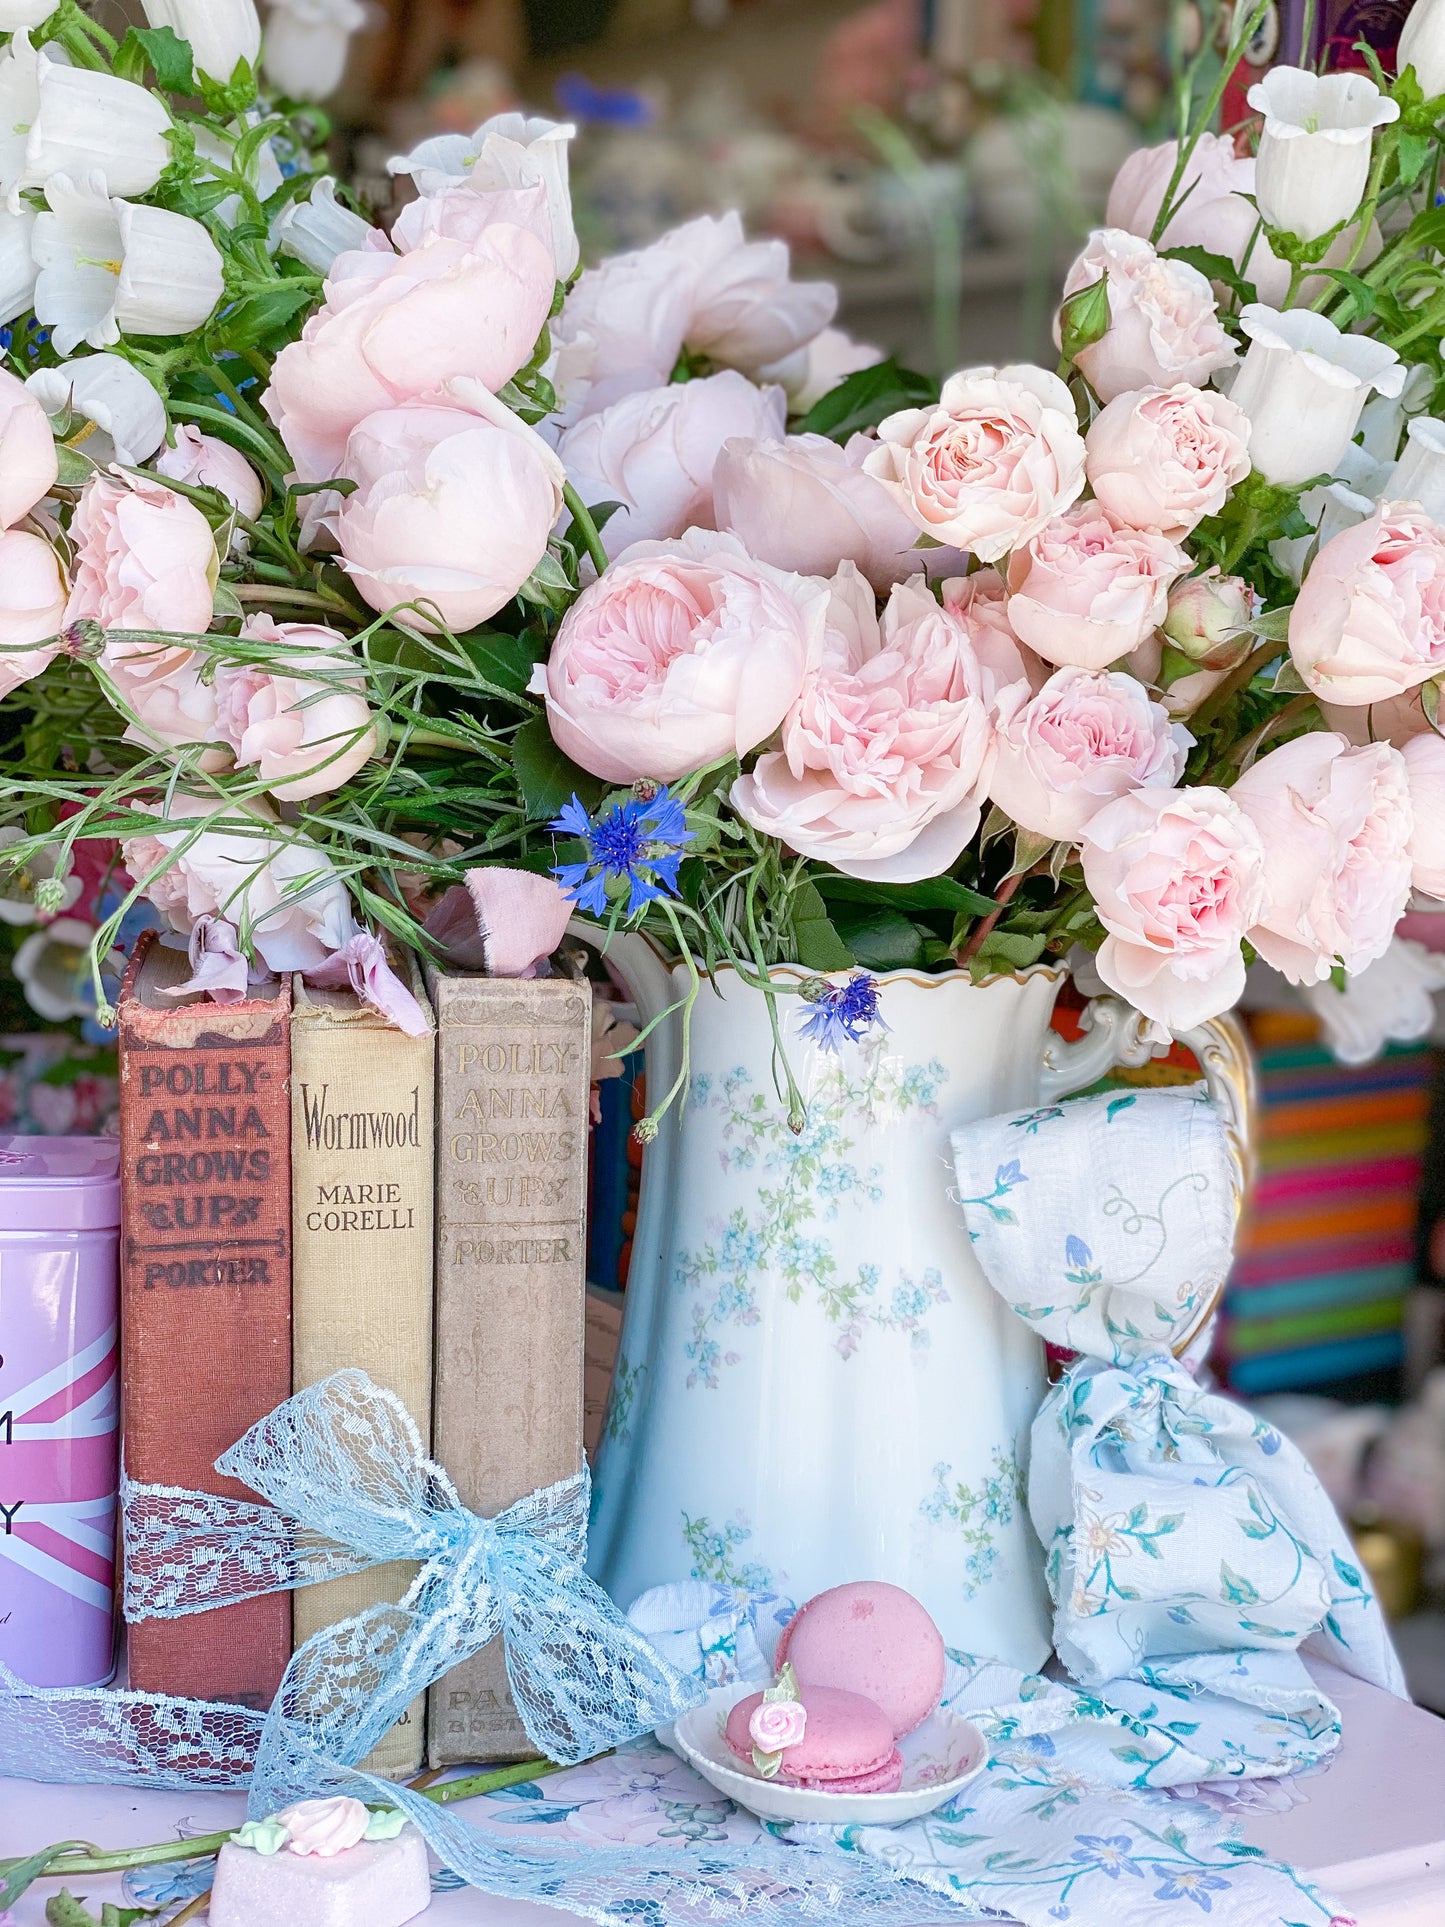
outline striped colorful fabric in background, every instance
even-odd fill
[[[1428,1132],[1433,1064],[1425,1046],[1394,1047],[1366,1066],[1341,1065],[1319,1044],[1317,1022],[1303,1013],[1260,1012],[1248,1019],[1257,1052],[1260,1106],[1256,1134],[1258,1167],[1211,1362],[1228,1386],[1244,1396],[1307,1388],[1351,1395],[1388,1393],[1403,1356],[1402,1320],[1405,1300],[1415,1278],[1418,1197]]]

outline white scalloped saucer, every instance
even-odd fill
[[[987,1746],[978,1728],[961,1717],[941,1708],[898,1744],[904,1763],[901,1787],[893,1793],[831,1793],[762,1778],[743,1769],[722,1737],[727,1715],[738,1700],[760,1690],[757,1681],[717,1688],[704,1703],[685,1714],[673,1729],[676,1751],[717,1790],[761,1819],[839,1825],[898,1825],[928,1814],[948,1801],[981,1772],[987,1761]]]

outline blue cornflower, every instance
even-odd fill
[[[629,886],[627,917],[666,893],[677,894],[677,873],[684,847],[695,835],[687,828],[685,810],[663,785],[649,796],[629,798],[594,820],[575,794],[549,828],[580,839],[588,850],[586,860],[552,867],[562,886],[579,908],[599,918],[608,912],[608,881],[625,879]]]
[[[855,971],[844,985],[832,986],[820,979],[805,987],[802,994],[814,1009],[800,1027],[802,1035],[809,1038],[825,1051],[836,1052],[844,1039],[857,1043],[874,1024],[886,1029],[879,1010],[879,989],[875,978],[865,971]]]

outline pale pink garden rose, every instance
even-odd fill
[[[1109,327],[1103,336],[1076,356],[1077,366],[1105,404],[1124,392],[1150,387],[1169,388],[1180,382],[1202,387],[1215,372],[1234,364],[1238,351],[1219,320],[1214,292],[1208,280],[1187,263],[1160,258],[1148,242],[1121,229],[1097,229],[1067,274],[1064,299],[1106,277],[1108,284]]]
[[[1083,502],[1056,518],[1010,556],[1008,617],[1018,637],[1048,662],[1100,670],[1131,654],[1166,617],[1170,585],[1191,567],[1189,556],[1165,535],[1122,526],[1095,502]]]
[[[879,444],[865,459],[865,471],[880,481],[924,536],[972,552],[980,561],[995,561],[1028,539],[1077,499],[1084,487],[1084,448],[1068,388],[1058,377],[1036,367],[1021,364],[964,370],[947,378],[937,407],[903,410],[885,419],[878,430]]]
[[[775,566],[810,575],[832,576],[845,560],[855,564],[879,594],[922,566],[914,523],[863,465],[876,444],[868,434],[856,434],[844,447],[822,435],[806,434],[779,439],[737,438],[725,443],[713,473],[713,498],[718,526],[735,532],[752,555]]]
[[[299,1802],[279,1812],[275,1818],[286,1830],[285,1850],[300,1856],[332,1857],[357,1845],[364,1839],[370,1819],[368,1808],[357,1799],[340,1796]]]
[[[263,403],[304,480],[325,480],[341,473],[349,434],[365,417],[437,391],[455,378],[473,379],[494,393],[529,360],[550,312],[555,286],[551,246],[526,228],[500,220],[485,227],[472,242],[441,238],[402,255],[360,250],[339,256],[325,284],[326,302],[307,322],[299,339],[278,354]]]
[[[218,437],[204,433],[189,423],[176,425],[174,446],[164,446],[152,466],[164,478],[215,490],[246,520],[254,521],[263,508],[263,487],[253,467],[240,452]]]
[[[606,501],[621,503],[602,529],[602,544],[611,558],[638,540],[662,540],[680,535],[689,527],[714,527],[714,472],[724,445],[733,437],[779,439],[785,428],[785,404],[781,388],[760,389],[736,371],[725,370],[711,377],[639,390],[581,418],[559,437],[556,453],[583,502],[591,507]]]
[[[731,210],[721,216],[701,216],[667,233],[654,245],[682,263],[692,286],[684,342],[691,351],[751,374],[809,344],[832,320],[837,308],[837,290],[823,281],[796,282],[791,278],[788,246],[777,238],[748,242],[739,212]]]
[[[1297,670],[1313,694],[1336,705],[1359,706],[1395,699],[1445,669],[1445,534],[1413,503],[1385,503],[1369,518],[1335,536],[1318,550],[1289,617],[1289,652]]]
[[[1161,250],[1195,246],[1226,257],[1254,284],[1259,299],[1276,306],[1287,295],[1290,268],[1276,257],[1259,230],[1259,214],[1251,199],[1255,191],[1255,163],[1252,156],[1239,157],[1230,136],[1200,133],[1174,198],[1176,207],[1157,244]],[[1177,161],[1178,143],[1172,141],[1133,152],[1122,164],[1111,188],[1105,215],[1106,225],[1149,239]]]
[[[47,495],[58,477],[58,464],[54,436],[48,415],[24,383],[8,371],[0,371],[0,529],[11,529]]]
[[[743,819],[795,852],[864,879],[906,884],[941,875],[952,866],[978,828],[994,747],[989,707],[996,686],[973,652],[964,624],[937,603],[921,576],[894,587],[880,624],[871,591],[852,564],[845,564],[833,582],[823,663],[809,678],[783,725],[780,750],[766,752],[732,787],[731,802]]]
[[[358,484],[334,516],[333,527],[347,571],[370,606],[384,612],[414,602],[425,603],[454,633],[473,628],[511,600],[541,560],[561,510],[565,472],[553,449],[478,382],[454,381],[449,392],[456,407],[420,402],[376,413],[359,423],[346,445],[346,471]],[[433,617],[411,608],[402,619],[423,630],[435,629]]]
[[[237,768],[254,768],[257,778],[281,801],[297,801],[334,791],[353,776],[376,750],[376,731],[364,692],[365,682],[346,637],[323,624],[277,623],[268,615],[256,614],[242,624],[241,637],[284,646],[292,654],[264,665],[221,663],[215,673],[215,706],[219,733],[232,748]]]
[[[41,537],[26,531],[7,529],[0,531],[0,700],[41,672],[55,656],[66,609],[66,593],[54,548]]]
[[[610,782],[629,784],[641,778],[667,782],[757,746],[779,728],[820,656],[828,604],[828,585],[772,568],[751,558],[732,535],[692,529],[675,542],[637,543],[581,594],[561,622],[546,665],[539,665],[532,691],[545,696],[549,726],[556,744],[580,766]]]
[[[1259,918],[1247,934],[1259,954],[1293,983],[1325,982],[1337,964],[1353,976],[1384,955],[1410,895],[1413,816],[1407,766],[1401,753],[1385,743],[1356,748],[1331,732],[1313,730],[1263,755],[1234,785],[1230,796],[1259,829],[1265,853],[1264,899]]]
[[[1322,702],[1320,708],[1326,727],[1343,736],[1353,745],[1360,746],[1377,741],[1389,742],[1401,750],[1415,737],[1434,733],[1434,726],[1425,713],[1420,686],[1415,686],[1399,697],[1359,706]]]
[[[553,351],[552,379],[558,395],[560,419],[566,424],[634,389],[666,384],[681,354],[691,308],[692,283],[682,258],[654,246],[613,256],[581,273],[550,328]]]
[[[1111,400],[1092,423],[1085,438],[1087,476],[1097,501],[1118,521],[1134,528],[1152,529],[1177,540],[1189,534],[1204,517],[1219,513],[1231,489],[1250,473],[1248,417],[1224,396],[1179,382],[1169,389],[1128,390]]]
[[[1176,1034],[1232,1007],[1244,987],[1245,971],[1240,942],[1257,921],[1263,901],[1264,848],[1257,828],[1227,793],[1210,785],[1177,790],[1137,789],[1109,804],[1090,821],[1081,840],[1084,876],[1108,935],[1095,960],[1101,980],[1145,1015]]]
[[[1422,895],[1438,901],[1445,900],[1445,741],[1433,728],[1406,741],[1401,752],[1404,761],[1411,800],[1413,822],[1409,845],[1412,885]]]
[[[293,834],[279,835],[274,813],[259,801],[225,807],[223,817],[229,827],[196,833],[186,825],[216,813],[216,803],[181,793],[164,805],[136,802],[131,807],[169,826],[121,842],[122,861],[169,928],[188,937],[200,917],[221,918],[236,926],[248,919],[254,946],[263,963],[273,972],[308,971],[322,965],[357,933],[348,896],[323,849]]]
[[[161,673],[152,673],[147,658],[140,654],[108,663],[111,676],[130,716],[123,734],[125,740],[151,750],[209,745],[197,759],[197,767],[208,773],[228,768],[231,758],[217,719],[217,691],[212,682],[201,675],[195,651],[164,652],[179,658]]]
[[[396,251],[407,254],[440,241],[458,242],[472,249],[482,243],[488,230],[503,223],[532,233],[552,253],[551,221],[546,192],[540,183],[520,187],[487,189],[464,182],[421,196],[404,207],[392,226],[390,240]]]
[[[999,694],[994,707],[996,758],[989,784],[990,798],[1022,828],[1057,841],[1075,841],[1103,806],[1136,788],[1170,788],[1180,781],[1193,737],[1176,724],[1132,675],[1067,667],[1053,673],[1036,695],[1024,684],[1013,683]]]
[[[219,561],[211,529],[200,509],[159,481],[144,476],[94,474],[85,486],[68,531],[75,551],[72,588],[65,621],[93,620],[106,630],[163,632],[183,636],[203,635],[210,626]],[[163,677],[190,659],[190,643],[106,642],[105,666],[134,678]]]
[[[969,576],[944,580],[940,590],[943,606],[963,624],[974,653],[999,690],[1014,682],[1026,683],[1033,692],[1040,688],[1049,675],[1049,666],[1019,640],[1008,618],[1008,591],[1001,577],[993,569],[979,569]]]

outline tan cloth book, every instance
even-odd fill
[[[371,1011],[349,990],[313,990],[298,976],[293,983],[292,1033],[293,1389],[302,1389],[345,1367],[357,1367],[402,1399],[430,1450],[432,1359],[435,1035],[408,1037]],[[415,1564],[395,1563],[295,1591],[293,1636],[298,1647],[315,1632],[381,1601],[399,1601],[417,1572]],[[420,1697],[363,1762],[368,1769],[394,1778],[419,1771],[424,1749],[424,1702]],[[428,1009],[420,971],[412,961],[409,988]]]
[[[453,1477],[465,1505],[486,1517],[582,1468],[586,1185],[591,1006],[589,987],[569,979],[506,980],[428,972],[438,1025],[435,1455]],[[436,1683],[429,1692],[428,1757],[431,1765],[525,1758],[533,1754],[510,1695],[500,1638]]]

